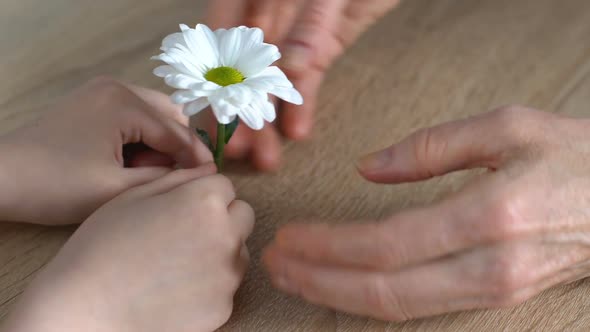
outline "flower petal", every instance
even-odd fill
[[[181,44],[185,46],[186,46],[183,36],[184,35],[180,32],[176,33],[174,33],[165,37],[162,42],[162,46],[161,49],[162,51],[166,51],[171,48],[175,47],[176,44]]]
[[[264,126],[264,120],[260,112],[255,110],[252,106],[249,105],[239,109],[238,115],[245,124],[252,129],[257,130],[261,130]]]
[[[155,76],[163,78],[169,75],[179,74],[180,72],[173,67],[169,65],[163,65],[154,69],[153,72]]]
[[[242,51],[246,52],[255,47],[259,45],[263,44],[264,38],[264,33],[262,29],[258,28],[248,28],[243,26],[238,28],[241,29],[243,42]]]
[[[265,100],[267,101],[262,102],[262,107],[260,110],[261,114],[262,112],[262,117],[268,122],[272,122],[277,119],[277,113],[275,109],[275,105],[271,102],[269,100]]]
[[[188,89],[193,90],[199,90],[206,91],[210,94],[219,89],[222,89],[222,87],[213,82],[207,81],[199,81],[189,86]]]
[[[281,69],[275,66],[270,66],[272,67],[268,67],[258,74],[245,80],[244,83],[252,88],[257,90],[261,90],[267,92],[272,90],[275,86],[281,87],[292,88],[293,85],[288,79]]]
[[[209,45],[210,45],[213,52],[213,56],[214,56],[217,62],[217,67],[219,64],[219,41],[217,37],[209,27],[203,24],[198,24],[195,30],[200,30],[202,37],[209,41]]]
[[[176,104],[184,104],[195,101],[196,100],[202,97],[206,97],[210,95],[211,93],[210,91],[194,90],[181,90],[174,92],[171,97],[172,102]]]
[[[260,112],[265,121],[269,122],[273,122],[276,118],[276,112],[274,104],[267,99],[257,99],[255,103],[252,106],[257,108]]]
[[[218,99],[210,98],[210,100],[213,112],[218,122],[222,124],[228,124],[235,120],[237,114],[239,109],[228,103],[222,99]]]
[[[203,25],[199,24],[195,29],[188,29],[183,31],[182,33],[191,57],[192,57],[200,64],[205,67],[203,74],[208,69],[218,67],[219,63],[218,58],[219,51],[216,42],[215,38],[211,36],[210,30]]]
[[[303,103],[303,98],[301,94],[294,88],[279,87],[275,87],[268,93],[272,94],[285,101],[296,105],[302,105]]]
[[[171,74],[166,76],[165,77],[165,83],[171,87],[178,89],[190,89],[194,86],[202,85],[203,81],[193,77],[183,74]]]
[[[207,97],[202,97],[190,103],[184,105],[183,113],[187,116],[192,116],[200,112],[205,109],[210,105],[209,101]]]
[[[234,28],[227,30],[219,30],[216,34],[219,39],[219,43],[220,65],[234,68],[240,56],[242,49],[242,34],[240,28]]]
[[[199,78],[203,78],[203,74],[206,69],[206,67],[196,59],[192,55],[188,49],[185,46],[178,44],[174,48],[168,49],[166,52],[151,58],[153,59],[162,61],[172,66],[176,69],[182,73]]]
[[[250,104],[254,96],[254,93],[251,88],[246,85],[242,84],[234,84],[224,88],[224,93],[223,98],[237,107],[244,105]]]
[[[262,44],[241,53],[239,58],[234,67],[239,70],[245,77],[251,77],[261,73],[266,68],[281,58],[281,55],[278,49],[275,45],[267,44]]]

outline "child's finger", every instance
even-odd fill
[[[149,167],[166,167],[171,168],[174,166],[175,162],[170,156],[153,150],[141,143],[134,144],[128,144],[123,147],[123,154],[124,166],[128,168]]]
[[[170,117],[159,112],[134,94],[132,95],[136,98],[131,97],[127,98],[126,102],[128,110],[125,112],[116,113],[121,117],[117,121],[122,140],[121,144],[136,143],[143,143],[154,150],[167,155],[172,158],[184,168],[194,168],[213,159],[210,151],[190,129]]]
[[[255,215],[254,211],[251,206],[247,203],[243,201],[239,200],[235,200],[229,205],[228,210],[232,220],[235,224],[236,230],[237,228],[244,242],[249,237],[252,232],[254,227]]]
[[[165,193],[170,191],[186,183],[197,179],[203,177],[212,175],[216,173],[216,166],[212,163],[208,163],[198,168],[177,170],[170,172],[169,169],[167,175],[162,174],[158,175],[156,172],[157,168],[131,169],[124,169],[128,178],[134,181],[136,186],[142,185],[131,190],[125,194],[128,198],[135,199],[149,197]]]
[[[182,105],[173,104],[169,96],[161,92],[141,87],[128,83],[123,83],[124,85],[150,106],[175,120],[181,124],[187,126],[189,125],[189,118],[182,113]]]

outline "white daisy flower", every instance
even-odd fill
[[[219,123],[226,125],[234,121],[238,117],[249,127],[256,130],[262,129],[265,122],[273,122],[276,117],[275,107],[267,94],[272,94],[288,102],[299,105],[303,103],[302,96],[279,68],[270,65],[282,57],[277,47],[263,42],[264,36],[262,29],[242,27],[212,31],[205,25],[199,24],[194,30],[185,25],[180,25],[181,32],[167,36],[163,41],[161,49],[163,53],[152,58],[168,63],[155,69],[154,74],[165,79],[168,85],[179,90],[170,97],[175,104],[184,104],[184,113],[188,116],[196,114],[210,105]]]

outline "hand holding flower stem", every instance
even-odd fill
[[[210,106],[218,122],[217,144],[214,149],[207,133],[201,130],[196,131],[213,152],[219,171],[223,166],[223,157],[224,147],[230,140],[238,124],[238,118],[253,130],[261,130],[267,122],[273,122],[276,118],[275,106],[269,99],[269,93],[292,104],[303,105],[303,98],[279,67],[271,65],[282,57],[276,45],[264,43],[264,35],[261,29],[242,27],[212,31],[205,25],[199,24],[193,30],[185,25],[180,25],[181,31],[168,36],[163,41],[161,49],[163,53],[152,58],[168,64],[155,69],[154,74],[165,79],[166,84],[178,90],[171,97],[174,103],[184,105],[184,114],[188,116],[194,115]]]

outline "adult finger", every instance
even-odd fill
[[[344,0],[333,0],[329,1],[321,0],[308,0],[303,7],[291,30],[287,36],[282,49],[284,57],[281,63],[282,67],[299,77],[311,67],[317,67],[324,71],[334,60],[339,55],[343,52],[345,45],[339,40],[334,32],[339,25],[343,9],[345,8],[348,1]]]
[[[281,138],[275,126],[271,124],[267,124],[262,130],[254,133],[254,137],[251,156],[254,166],[258,169],[264,171],[275,171],[281,166]]]
[[[363,176],[372,181],[386,183],[396,183],[422,180],[459,170],[477,167],[498,168],[512,152],[527,143],[526,135],[521,128],[530,128],[530,122],[526,118],[514,124],[522,112],[518,110],[509,109],[494,112],[468,119],[453,122],[421,130],[411,135],[399,143],[381,151],[366,156],[358,163],[358,169]]]
[[[476,308],[481,304],[478,296],[481,290],[478,284],[465,282],[461,270],[460,259],[450,258],[392,273],[348,269],[310,264],[284,254],[279,248],[272,246],[265,251],[263,261],[269,272],[274,286],[290,294],[299,296],[310,302],[338,310],[389,321],[402,321],[414,318]]]
[[[286,36],[292,28],[295,21],[302,7],[306,1],[304,0],[282,0],[278,1],[274,8],[274,12],[272,24],[272,30],[267,34],[268,42],[280,45]]]
[[[478,246],[494,243],[510,237],[534,231],[521,223],[515,223],[510,206],[500,198],[489,197],[482,199],[480,191],[467,190],[434,205],[402,212],[394,215],[381,223],[355,224],[330,226],[325,224],[315,225],[295,224],[289,225],[279,230],[276,236],[277,246],[290,255],[314,263],[355,268],[364,268],[380,270],[394,270],[448,255]],[[486,178],[477,185],[494,186],[493,181],[501,181],[496,178]]]
[[[249,0],[246,7],[245,18],[243,24],[250,27],[257,27],[261,29],[265,32],[266,38],[271,33],[272,27],[273,17],[275,13],[275,7],[277,7],[277,0]]]
[[[222,28],[228,29],[243,24],[242,20],[246,9],[247,2],[243,0],[216,0],[212,1],[209,1],[209,5],[207,9],[206,22],[212,30]]]
[[[316,69],[310,69],[305,76],[293,78],[293,83],[303,96],[305,103],[299,106],[287,103],[281,103],[280,123],[283,133],[289,138],[296,140],[302,140],[307,138],[311,135],[313,124],[314,114],[316,107],[318,94],[325,74],[323,71]]]

